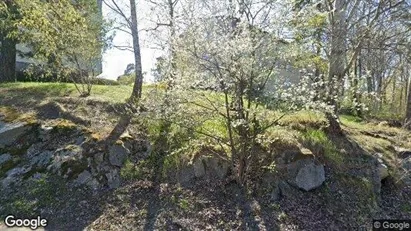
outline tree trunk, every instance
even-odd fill
[[[170,29],[170,41],[171,61],[171,65],[170,78],[168,82],[168,88],[172,88],[174,84],[176,76],[176,72],[177,68],[176,63],[176,56],[177,56],[174,44],[175,44],[175,40],[174,42],[175,37],[175,33],[174,16],[174,8],[175,2],[171,1],[173,0],[168,0],[169,14],[170,19],[169,23]]]
[[[362,117],[362,110],[360,105],[361,103],[361,94],[357,91],[359,91],[359,80],[361,77],[362,73],[362,69],[361,56],[358,59],[358,64],[356,64],[356,72],[354,76],[354,101],[356,102],[355,109],[356,114],[358,117]]]
[[[341,91],[338,91],[344,87],[343,81],[345,73],[346,49],[346,35],[347,27],[345,19],[345,14],[344,10],[345,0],[335,0],[333,13],[330,24],[331,28],[331,49],[329,61],[329,70],[328,74],[329,84],[329,90],[328,103],[334,107],[334,111],[335,117],[331,113],[327,113],[327,118],[329,119],[330,129],[333,133],[342,133],[342,129],[339,125],[338,118],[338,112],[339,106],[336,99],[339,95]]]
[[[17,54],[16,47],[16,41],[8,38],[7,39],[5,34],[0,34],[0,40],[1,44],[0,49],[0,82],[12,82],[16,81],[16,52]]]
[[[138,27],[137,21],[136,2],[135,0],[130,0],[131,16],[131,28],[133,40],[133,44],[135,63],[135,81],[130,99],[132,102],[137,101],[141,98],[143,77],[142,72],[141,55],[139,42]]]
[[[406,127],[411,128],[411,80],[409,77],[408,80],[408,94],[407,92],[408,98],[406,106],[406,118],[405,120],[406,124],[405,122]]]

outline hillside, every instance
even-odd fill
[[[46,230],[292,230],[342,230],[371,229],[372,219],[411,219],[411,132],[398,127],[391,127],[386,121],[366,120],[347,115],[340,116],[344,136],[327,134],[327,121],[322,113],[311,111],[289,112],[263,134],[261,143],[253,152],[255,157],[246,186],[240,186],[230,177],[231,167],[218,145],[205,136],[192,135],[200,130],[224,134],[224,124],[214,118],[198,125],[180,124],[165,129],[149,109],[129,114],[125,102],[131,91],[132,86],[94,86],[91,97],[79,98],[72,84],[48,83],[10,83],[0,85],[0,211],[0,218],[12,214],[22,217],[44,217],[50,220]],[[163,94],[161,85],[146,85],[143,90],[147,108]],[[204,101],[203,96],[220,99],[220,95],[206,91],[197,91],[198,98],[192,98],[199,106]],[[279,117],[281,112],[263,108],[269,122]],[[193,113],[198,121],[207,120],[196,108]]]

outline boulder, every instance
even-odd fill
[[[107,183],[110,189],[114,189],[119,187],[121,183],[121,178],[118,170],[116,169],[112,169],[112,170],[107,173],[106,172]]]
[[[314,189],[322,185],[325,180],[325,175],[324,166],[320,165],[315,165],[314,163],[310,163],[300,169],[296,177],[296,183],[298,187],[307,191]]]
[[[91,179],[92,181],[92,176],[90,172],[86,170],[84,171],[78,175],[77,179],[75,180],[74,181],[75,184],[79,185],[88,183]]]
[[[11,145],[20,137],[28,132],[32,128],[28,124],[23,122],[11,123],[5,123],[0,121],[0,146],[7,146]]]
[[[220,179],[224,179],[226,176],[228,172],[229,167],[229,163],[225,160],[215,157],[211,157],[213,158],[207,158],[206,161],[206,166],[208,171],[210,171],[210,170]]]
[[[193,171],[195,177],[200,178],[205,176],[212,177],[214,176],[220,179],[224,179],[228,173],[229,167],[229,162],[223,159],[213,156],[201,156],[193,161],[192,165]]]
[[[32,157],[31,156],[30,163],[31,165],[36,167],[37,168],[41,168],[39,169],[45,168],[49,165],[53,156],[53,152],[51,151],[43,151],[45,152],[40,152],[40,153]]]
[[[314,159],[303,159],[290,163],[287,167],[288,181],[290,184],[306,191],[312,190],[322,185],[325,180],[325,173],[324,166],[320,164],[315,163]]]
[[[378,158],[378,164],[377,169],[378,167],[378,173],[380,181],[384,180],[385,179],[389,176],[388,168],[384,163],[382,160],[383,159]]]
[[[91,173],[88,171],[86,170],[79,174],[76,180],[74,180],[74,184],[77,185],[86,185],[93,189],[97,189],[100,186],[98,181],[94,178],[93,177]]]
[[[178,181],[183,185],[187,185],[191,183],[195,178],[195,174],[193,166],[190,166],[190,165],[181,169],[178,174]]]
[[[103,164],[104,160],[104,153],[97,153],[93,155],[94,163],[97,165],[99,165]]]
[[[52,160],[50,165],[48,165],[47,170],[51,171],[60,175],[64,175],[68,172],[79,173],[85,169],[80,169],[87,167],[87,162],[84,165],[83,150],[80,146],[76,145],[69,145],[65,147],[58,149],[53,153]]]
[[[109,161],[111,165],[115,166],[122,167],[130,152],[130,151],[121,144],[116,144],[112,146],[111,146],[109,150]]]
[[[2,167],[2,165],[12,160],[12,156],[9,154],[8,153],[0,155],[0,167]]]
[[[200,178],[205,176],[206,172],[204,163],[202,159],[201,158],[197,159],[197,160],[193,162],[194,173],[195,177]]]

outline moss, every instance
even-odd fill
[[[21,156],[26,154],[28,149],[30,145],[28,143],[25,147],[19,148],[14,147],[10,148],[7,149],[7,152],[14,156]]]
[[[0,106],[0,115],[2,116],[2,120],[5,122],[12,122],[19,118],[20,114],[16,109],[9,107]]]
[[[62,119],[60,119],[55,125],[53,128],[53,132],[62,133],[68,133],[72,132],[77,129],[77,128],[76,124],[68,120]]]
[[[405,204],[404,203],[401,207],[401,210],[405,212],[411,213],[411,204],[409,203]]]
[[[0,169],[0,178],[4,176],[6,173],[8,171],[12,169],[18,165],[21,161],[21,159],[19,158],[14,158],[2,164],[1,168]]]

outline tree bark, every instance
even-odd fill
[[[16,52],[17,54],[16,45],[16,41],[8,38],[6,37],[5,33],[1,34],[0,35],[0,43],[1,41],[0,50],[0,82],[11,82],[16,81]]]
[[[346,3],[345,0],[335,0],[334,5],[333,13],[331,16],[330,27],[331,25],[331,48],[329,62],[329,66],[328,77],[329,83],[328,104],[334,106],[334,115],[328,112],[326,116],[329,121],[330,127],[330,132],[335,133],[342,133],[342,130],[339,124],[338,117],[338,111],[339,107],[338,103],[336,99],[339,95],[340,91],[344,85],[345,64],[346,60],[346,46],[347,26],[345,16],[344,7]]]
[[[411,80],[409,77],[408,80],[408,94],[407,92],[408,97],[406,109],[406,118],[405,122],[406,127],[411,128]]]
[[[135,62],[135,81],[130,99],[132,101],[137,101],[141,98],[143,77],[142,73],[141,54],[139,42],[138,27],[137,21],[136,2],[135,0],[130,0],[131,16],[131,28],[133,40],[133,46]]]

